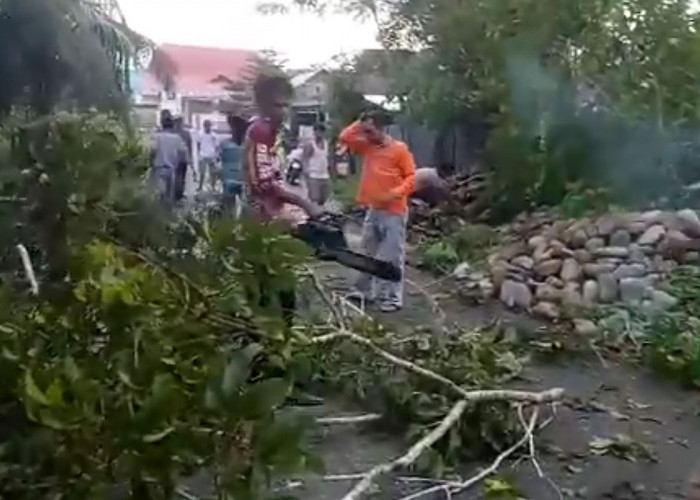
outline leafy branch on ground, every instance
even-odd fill
[[[407,436],[414,444],[407,453],[393,461],[378,465],[362,475],[360,482],[343,498],[348,500],[360,498],[378,477],[399,468],[428,469],[439,478],[461,459],[487,455],[491,451],[501,451],[499,457],[492,467],[474,478],[449,487],[456,492],[467,488],[493,473],[504,459],[526,443],[536,424],[538,411],[534,411],[524,438],[502,451],[522,422],[514,408],[526,402],[540,404],[559,401],[564,393],[560,388],[538,393],[496,389],[519,373],[522,362],[499,337],[498,330],[444,332],[418,333],[412,337],[400,337],[365,317],[352,326],[342,310],[323,288],[318,278],[312,275],[313,285],[332,312],[337,331],[313,338],[311,345],[323,348],[307,353],[310,357],[300,362],[318,366],[315,371],[324,383],[343,389],[367,406],[376,406],[393,426],[407,426]],[[329,350],[325,347],[331,342],[341,342],[338,348]]]

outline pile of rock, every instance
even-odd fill
[[[507,306],[530,310],[535,314],[551,319],[559,318],[563,308],[575,308],[619,302],[639,306],[651,313],[672,307],[677,300],[667,292],[667,279],[671,270],[679,263],[700,263],[700,218],[695,211],[687,209],[676,212],[653,211],[642,213],[608,214],[597,219],[583,219],[538,225],[536,231],[522,236],[518,241],[503,248],[489,259],[494,291]]]

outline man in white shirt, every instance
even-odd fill
[[[218,151],[218,140],[216,136],[212,131],[212,124],[210,120],[205,120],[203,125],[204,127],[204,133],[200,134],[198,139],[199,155],[199,180],[198,191],[202,192],[205,176],[208,174],[212,192],[216,187],[216,183],[219,177],[217,165]]]
[[[329,157],[328,144],[325,137],[326,128],[324,124],[318,122],[313,129],[313,139],[304,145],[304,165],[306,170],[307,186],[310,200],[319,205],[323,206],[330,196],[331,186],[329,167]]]

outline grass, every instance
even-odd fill
[[[454,234],[443,237],[436,240],[431,240],[424,243],[419,247],[418,251],[421,257],[421,265],[432,272],[441,273],[451,272],[455,266],[462,262],[468,262],[473,266],[478,266],[486,260],[489,252],[499,241],[499,234],[490,226],[478,224],[468,224]]]
[[[673,272],[671,279],[671,292],[679,301],[678,306],[651,322],[647,329],[647,343],[645,347],[646,359],[655,370],[680,382],[683,386],[700,388],[700,271],[697,267],[681,266]]]
[[[349,207],[353,204],[358,188],[360,177],[359,172],[353,175],[351,174],[344,178],[338,178],[334,179],[332,187],[333,194],[333,198],[339,202],[345,207]]]

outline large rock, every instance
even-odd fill
[[[584,247],[588,239],[588,236],[585,230],[581,229],[578,229],[566,240],[570,242],[571,247],[575,249]]]
[[[583,286],[583,291],[582,295],[583,297],[583,301],[588,304],[593,304],[597,302],[599,297],[599,286],[597,281],[593,280],[587,280]]]
[[[590,252],[593,253],[598,249],[606,246],[605,240],[600,237],[593,237],[588,240],[585,245],[585,249]]]
[[[634,221],[627,225],[627,230],[631,235],[636,236],[640,235],[646,230],[647,226],[644,222],[638,222]]]
[[[538,301],[555,302],[560,302],[562,295],[562,289],[558,288],[555,286],[545,283],[537,286],[535,296]]]
[[[593,261],[593,257],[591,253],[584,249],[578,249],[574,251],[574,258],[577,262],[581,264],[585,264],[589,263]]]
[[[627,258],[629,255],[629,249],[625,247],[604,247],[596,249],[592,252],[596,257],[605,258]]]
[[[665,311],[672,308],[677,305],[678,299],[674,297],[670,294],[664,291],[660,290],[651,290],[650,297],[651,307],[656,310],[660,312]]]
[[[647,268],[642,264],[635,263],[631,264],[623,264],[618,267],[613,273],[613,277],[618,280],[626,278],[635,277],[642,277],[647,273]]]
[[[623,302],[630,304],[639,304],[645,297],[647,289],[647,284],[644,279],[638,278],[624,278],[619,281],[620,296]]]
[[[694,237],[700,237],[700,218],[695,211],[688,209],[677,211],[676,216],[680,223],[682,230],[687,234]]]
[[[503,261],[496,261],[490,268],[491,276],[493,284],[496,290],[500,289],[508,274],[509,268],[508,264]]]
[[[547,247],[537,247],[533,253],[533,257],[536,263],[542,262],[553,258],[553,251]]]
[[[604,303],[611,303],[616,301],[618,296],[618,283],[612,275],[611,273],[601,273],[597,278],[599,293],[599,302]]]
[[[511,264],[512,264],[528,271],[532,270],[534,266],[534,262],[533,258],[527,255],[518,256],[511,260]]]
[[[564,243],[558,240],[551,240],[549,247],[552,252],[554,257],[564,258],[573,257],[573,251],[567,247]]]
[[[666,233],[666,229],[663,225],[657,224],[653,225],[646,230],[638,240],[638,244],[643,245],[655,245],[660,242]]]
[[[533,297],[529,288],[526,284],[511,280],[505,280],[501,286],[500,295],[500,300],[509,308],[516,308],[526,309],[531,306]]]
[[[534,315],[550,320],[555,320],[559,319],[560,315],[559,309],[557,305],[551,302],[542,301],[537,303],[533,308],[532,311]]]
[[[526,242],[519,241],[506,246],[499,251],[499,257],[504,260],[509,261],[518,256],[528,254],[528,248]]]
[[[564,282],[558,277],[553,275],[546,278],[545,283],[558,288],[563,288],[564,284]]]
[[[598,332],[598,328],[594,322],[590,320],[586,319],[573,319],[574,327],[574,332],[579,335],[586,336],[590,336],[594,335]]]
[[[693,245],[694,241],[682,231],[674,230],[669,230],[664,238],[657,247],[657,250],[664,255],[682,255],[685,251],[693,249]]]
[[[652,225],[657,224],[663,220],[664,216],[664,212],[657,210],[652,210],[642,213],[638,218],[639,221],[643,223],[648,227]]]
[[[598,219],[596,226],[598,235],[603,236],[609,236],[617,229],[624,224],[624,219],[617,214],[606,214]]]
[[[568,282],[575,281],[579,280],[582,274],[582,269],[579,263],[573,258],[569,258],[563,261],[561,272],[561,277],[564,282]]]
[[[541,277],[546,277],[557,274],[559,273],[562,267],[562,261],[559,259],[549,259],[536,263],[534,267],[535,273]]]
[[[568,282],[565,286],[562,295],[562,302],[567,305],[572,306],[582,306],[584,303],[580,290],[580,284],[575,282]]]
[[[610,237],[609,242],[610,246],[615,247],[627,247],[630,245],[632,238],[630,232],[624,229],[617,229]]]
[[[644,249],[639,245],[634,243],[628,246],[629,252],[629,261],[636,263],[644,263],[648,261],[648,259]]]
[[[583,265],[584,274],[589,277],[597,277],[601,274],[606,273],[612,274],[618,266],[613,263],[601,263],[592,263]]]
[[[528,239],[528,247],[533,251],[539,248],[546,248],[547,244],[547,238],[541,235],[535,235]]]

